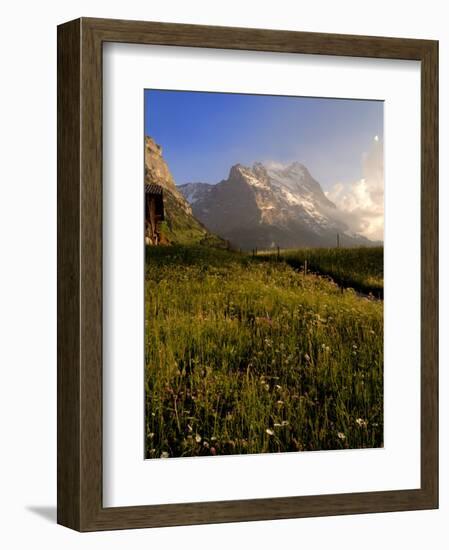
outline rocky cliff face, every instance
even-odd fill
[[[175,198],[179,205],[187,214],[192,215],[192,210],[188,202],[176,185],[172,175],[162,155],[162,148],[150,136],[145,136],[145,183],[161,185],[165,192],[169,192]]]
[[[168,166],[163,157],[162,149],[151,137],[145,136],[145,152],[144,156],[145,170],[145,184],[157,184],[163,188],[163,200],[164,204],[165,220],[161,229],[161,244],[191,244],[210,240],[211,236],[208,231],[193,215],[191,206],[179,189],[176,185]]]
[[[228,178],[215,185],[200,183],[190,183],[178,187],[191,205],[194,216],[211,231],[228,240],[235,246],[245,249],[275,247],[288,248],[308,246],[335,246],[338,233],[342,246],[369,245],[370,241],[364,237],[350,233],[334,203],[327,199],[320,185],[311,175],[304,165],[296,162],[286,166],[265,166],[261,163],[254,164],[251,168],[237,164],[231,168]]]

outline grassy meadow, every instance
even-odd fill
[[[379,447],[383,445],[383,301],[341,287],[344,280],[354,289],[359,280],[370,281],[366,288],[382,283],[382,249],[343,249],[282,252],[281,258],[248,255],[217,248],[175,245],[146,248],[145,308],[146,458]],[[308,271],[303,270],[303,255],[307,253]],[[334,274],[339,286],[327,276]]]
[[[343,287],[350,288],[365,294],[371,294],[378,298],[383,298],[383,246],[366,248],[319,248],[292,250],[281,250],[281,258],[294,268],[304,270],[306,265],[309,272],[314,272],[331,277],[337,283]],[[269,251],[258,255],[263,258],[276,259],[277,252]]]

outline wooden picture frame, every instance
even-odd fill
[[[82,18],[58,26],[58,473],[58,523],[80,531],[135,528],[397,511],[430,509],[438,507],[438,162],[438,42],[426,40],[356,36],[114,20]],[[104,42],[117,42],[227,49],[412,60],[421,61],[421,442],[421,489],[178,504],[105,508],[102,502],[102,143],[102,46]]]

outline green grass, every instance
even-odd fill
[[[145,303],[146,458],[170,457],[375,447],[383,445],[383,301],[362,297],[350,290],[343,291],[327,278],[312,274],[305,275],[285,262],[269,262],[225,250],[196,246],[174,246],[170,247],[147,247]]]
[[[280,258],[296,269],[303,269],[307,260],[307,270],[331,277],[337,283],[343,287],[349,287],[366,294],[372,294],[378,298],[383,298],[383,247],[358,247],[354,248],[317,248],[280,251]],[[263,258],[276,259],[277,252],[259,252],[258,257]]]
[[[165,220],[160,225],[160,230],[162,238],[166,242],[177,245],[189,245],[193,243],[209,246],[225,246],[225,241],[209,232],[193,215],[185,211],[180,204],[178,200],[170,191],[166,190],[164,195],[165,215]]]

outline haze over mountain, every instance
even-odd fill
[[[271,164],[266,166],[261,163],[255,163],[251,168],[237,164],[231,167],[228,178],[214,185],[206,183],[187,183],[178,187],[191,206],[193,215],[212,232],[229,241],[235,246],[243,249],[279,247],[288,248],[311,246],[336,246],[338,233],[341,246],[367,246],[378,244],[361,235],[351,232],[343,220],[343,216],[334,203],[327,198],[320,185],[311,175],[306,167],[297,161],[285,166]]]

